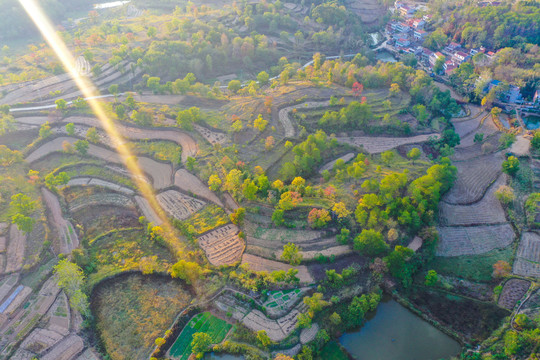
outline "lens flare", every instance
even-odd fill
[[[84,96],[96,117],[100,120],[104,129],[116,145],[116,149],[126,167],[131,174],[133,180],[141,193],[148,202],[154,211],[160,218],[162,222],[161,226],[164,232],[163,234],[167,242],[176,256],[180,256],[183,250],[183,247],[174,234],[173,228],[158,203],[151,186],[143,180],[144,176],[134,156],[125,144],[122,137],[116,128],[114,122],[110,119],[101,103],[95,99],[99,91],[87,77],[80,75],[76,68],[76,63],[74,57],[58,34],[42,9],[35,0],[19,0],[19,2],[40,32],[44,39],[53,50]]]

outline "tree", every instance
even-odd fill
[[[0,145],[0,166],[6,167],[11,165],[15,163],[21,162],[23,160],[23,156],[21,152],[16,150],[12,150],[8,148],[8,147],[4,145]]]
[[[474,137],[474,143],[482,143],[484,138],[484,134],[482,133],[476,133]]]
[[[439,74],[443,71],[445,62],[445,58],[443,57],[438,57],[433,67],[433,71],[434,73]]]
[[[272,136],[268,136],[265,141],[265,148],[266,150],[270,150],[274,147],[275,141],[274,137]]]
[[[339,219],[345,218],[346,217],[350,215],[351,213],[346,207],[345,203],[341,202],[337,202],[339,203],[335,203],[332,209],[332,210],[336,215]]]
[[[316,229],[324,227],[331,219],[329,212],[325,209],[321,209],[313,208],[308,215],[308,223],[312,228]]]
[[[297,319],[298,317],[298,323],[297,323],[299,328],[311,328],[312,324],[312,317],[307,313],[299,313]]]
[[[35,223],[35,219],[31,217],[23,215],[23,214],[18,213],[12,216],[12,223],[16,225],[19,230],[26,234],[28,234],[32,232]]]
[[[540,131],[536,131],[534,134],[532,139],[531,140],[531,146],[536,150],[540,150]]]
[[[375,230],[371,229],[363,229],[360,235],[357,236],[354,240],[354,249],[367,256],[374,257],[380,256],[388,251],[388,245],[384,241],[383,235]]]
[[[147,35],[147,36],[151,38],[155,38],[155,37],[157,34],[157,29],[155,27],[151,26],[148,28]]]
[[[210,346],[212,343],[212,339],[210,335],[206,333],[202,332],[197,332],[192,335],[193,339],[191,343],[192,353],[195,354],[197,359],[202,359],[205,353],[209,351]]]
[[[265,129],[268,123],[268,121],[264,119],[263,119],[261,114],[259,114],[259,115],[254,121],[254,127],[261,132],[263,132]]]
[[[199,265],[199,264],[181,259],[170,268],[169,272],[173,278],[179,278],[185,281],[188,285],[192,284],[198,280],[203,273],[203,271]]]
[[[267,334],[265,330],[259,330],[257,333],[257,340],[262,347],[263,345],[263,348],[268,348],[268,347],[272,342],[272,341]]]
[[[242,88],[242,85],[240,81],[238,80],[231,80],[228,85],[228,90],[235,94]]]
[[[58,109],[63,111],[67,109],[67,101],[63,99],[57,99],[55,102],[57,110]]]
[[[166,340],[164,338],[158,337],[157,339],[156,337],[155,344],[156,346],[160,347],[166,343]]]
[[[275,209],[272,215],[271,219],[273,223],[277,226],[279,226],[283,224],[284,222],[284,211],[280,209]]]
[[[54,272],[57,278],[57,285],[65,292],[68,297],[72,307],[83,314],[87,314],[88,310],[88,300],[86,296],[82,291],[82,288],[84,284],[84,275],[82,269],[76,264],[71,262],[67,259],[62,259],[54,268]]]
[[[125,106],[121,104],[118,104],[115,109],[115,112],[119,120],[120,119],[124,119],[126,112]]]
[[[189,171],[194,171],[195,168],[198,164],[197,160],[194,157],[188,156],[186,162],[186,169]]]
[[[383,162],[387,165],[389,165],[393,159],[395,154],[394,153],[393,151],[389,150],[387,151],[386,151],[381,154],[381,158]]]
[[[115,101],[116,101],[119,88],[118,84],[111,84],[108,89],[110,94],[114,95]]]
[[[213,191],[219,191],[220,187],[221,189],[222,182],[218,175],[212,174],[214,175],[211,175],[208,181],[209,189]]]
[[[295,360],[291,357],[283,354],[277,354],[274,359],[275,360]]]
[[[496,197],[503,205],[507,206],[514,201],[515,197],[514,192],[512,188],[506,185],[502,185],[496,190],[495,195]]]
[[[21,193],[17,193],[11,197],[10,207],[14,213],[22,214],[23,215],[28,216],[32,214],[36,208],[37,202],[32,200],[29,196]]]
[[[396,96],[400,93],[400,89],[399,84],[395,83],[392,83],[389,90],[389,93],[391,97]]]
[[[503,278],[510,274],[510,273],[512,269],[510,265],[505,261],[503,260],[498,260],[493,266],[493,271],[492,276],[494,279],[498,279]]]
[[[239,207],[239,208],[235,210],[231,215],[230,213],[230,219],[233,224],[240,226],[242,226],[244,221],[245,215],[245,208]]]
[[[437,284],[438,280],[438,275],[436,271],[434,270],[429,270],[425,278],[425,285],[428,286],[433,286]]]
[[[262,86],[268,84],[269,79],[269,75],[267,72],[263,71],[257,75],[257,80],[260,86]]]
[[[86,139],[90,142],[94,143],[98,143],[99,141],[99,136],[95,127],[93,127],[88,129],[86,135]]]
[[[416,160],[421,156],[421,152],[418,148],[414,147],[407,153],[407,156],[411,161],[412,159],[413,165],[415,160]]]
[[[232,131],[236,133],[240,132],[243,128],[243,126],[241,120],[236,120],[231,126]]]
[[[520,163],[518,159],[514,156],[509,156],[502,164],[502,168],[505,173],[509,175],[514,176],[519,170]]]
[[[288,262],[292,265],[297,266],[295,265],[299,265],[302,260],[303,256],[299,253],[300,249],[300,248],[295,245],[297,244],[291,243],[290,242],[283,246],[283,252],[280,259]]]
[[[43,140],[53,134],[52,133],[50,125],[48,121],[45,122],[45,123],[41,125],[39,132],[39,135]]]
[[[73,136],[75,133],[75,127],[73,123],[67,123],[65,127],[66,132],[69,136]]]
[[[77,152],[79,152],[79,154],[84,156],[85,155],[87,154],[89,148],[89,144],[88,141],[84,140],[77,140],[76,142],[75,140],[74,146]]]
[[[15,124],[15,120],[13,116],[9,114],[5,114],[0,111],[0,135],[3,135],[7,133],[16,129]],[[9,107],[8,110],[9,112]]]

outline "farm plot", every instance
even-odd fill
[[[248,314],[250,310],[249,305],[243,302],[234,296],[229,292],[225,292],[214,300],[215,307],[225,313],[229,314],[234,320],[240,321]]]
[[[442,256],[446,257],[455,256],[483,254],[492,250],[506,247],[514,241],[515,237],[512,227],[508,224],[500,225],[489,225],[466,227],[439,227],[440,241],[436,253],[437,256]]]
[[[187,218],[191,215],[195,213],[205,206],[204,202],[191,197],[174,190],[167,190],[167,191],[160,193],[156,196],[157,200],[163,209],[171,216],[176,219],[183,220]]]
[[[263,305],[265,308],[268,315],[272,317],[277,317],[285,315],[291,308],[301,301],[308,288],[303,288],[301,289],[296,289],[284,290],[272,291],[268,293],[268,299]]]
[[[125,195],[133,195],[135,194],[134,190],[115,183],[96,178],[86,177],[72,177],[66,185],[59,187],[61,189],[72,186],[93,186],[100,187],[112,190],[121,193]]]
[[[457,179],[454,185],[444,197],[443,201],[452,204],[464,205],[473,203],[480,200],[490,185],[498,179],[501,173],[502,156],[499,154],[490,154],[467,161],[461,162],[457,162],[454,164],[457,168]]]
[[[409,137],[394,137],[396,138],[388,137],[338,137],[336,138],[338,142],[358,147],[361,147],[371,154],[381,153],[385,151],[393,149],[402,145],[422,143],[428,141],[430,138],[435,139],[439,139],[439,134],[435,133],[430,134],[420,135]]]
[[[289,114],[292,111],[299,108],[306,109],[322,107],[328,107],[330,102],[328,99],[324,101],[315,101],[305,102],[301,104],[298,104],[286,107],[280,110],[278,114],[279,120],[284,129],[284,138],[291,138],[295,136],[295,129]]]
[[[251,330],[256,332],[261,330],[265,330],[271,340],[277,342],[281,341],[291,334],[297,328],[298,316],[305,305],[302,303],[284,316],[275,320],[270,319],[259,310],[253,310],[242,319],[242,323]]]
[[[27,239],[27,235],[20,231],[15,225],[11,225],[9,233],[9,240],[6,253],[5,262],[5,266],[4,273],[8,273],[21,270],[23,264]]]
[[[81,353],[84,348],[84,343],[81,337],[74,335],[70,335],[63,340],[55,346],[46,354],[39,359],[44,360],[69,360]]]
[[[200,332],[206,333],[212,338],[212,344],[218,344],[223,341],[230,330],[232,325],[214,316],[208,312],[196,314],[185,327],[169,350],[168,354],[171,358],[179,360],[188,360],[192,353],[191,343],[193,339],[193,334]]]
[[[134,204],[130,197],[121,194],[113,193],[98,193],[96,194],[91,194],[78,197],[69,202],[69,209],[72,213],[91,206],[105,206],[128,207],[134,207]]]
[[[112,360],[137,360],[148,359],[154,346],[154,340],[162,335],[164,330],[172,324],[179,310],[185,308],[191,300],[191,296],[181,282],[174,280],[169,277],[133,275],[130,274],[104,282],[95,290],[91,300],[93,312],[96,318],[96,327],[105,347]]]
[[[39,355],[46,351],[63,339],[64,336],[54,331],[49,330],[40,328],[36,328],[27,336],[20,346],[21,348]]]
[[[506,184],[506,174],[501,174],[495,183],[492,184],[486,194],[479,202],[469,205],[459,205],[449,204],[445,202],[441,202],[439,208],[439,217],[441,225],[446,226],[482,225],[487,224],[498,224],[506,222],[505,213],[499,201],[495,196],[495,191],[502,185]]]
[[[455,131],[460,137],[461,138],[463,138],[472,133],[476,130],[482,125],[480,124],[481,118],[472,118],[467,120],[461,121],[458,122],[454,121],[454,125]]]
[[[474,132],[474,130],[466,135],[461,137],[460,144],[455,148],[460,149],[465,148],[475,145],[474,140],[475,134],[483,134],[485,139],[498,132],[498,130],[492,119],[491,115],[481,117],[483,122]]]
[[[67,254],[79,246],[79,241],[76,233],[71,223],[63,217],[62,212],[58,198],[50,191],[46,188],[42,188],[42,194],[46,204],[51,214],[53,224],[59,237],[60,243],[56,244],[58,253],[62,253]]]
[[[530,286],[530,282],[525,280],[519,279],[510,279],[505,283],[502,291],[499,297],[498,302],[499,306],[511,310],[516,306],[517,302],[523,298]]]
[[[201,126],[197,124],[194,124],[194,129],[207,141],[211,144],[213,145],[218,144],[224,144],[227,140],[228,138],[226,134],[211,130],[205,127]]]
[[[244,254],[242,257],[242,264],[247,264],[254,271],[264,271],[271,272],[281,270],[287,271],[292,268],[299,270],[297,276],[302,283],[310,284],[314,281],[306,266],[302,265],[296,267],[283,263],[276,261],[266,259],[256,256],[249,254]]]
[[[230,265],[240,260],[245,247],[244,241],[238,236],[239,229],[234,224],[230,224],[214,230],[198,238],[199,245],[204,251],[210,263],[215,266]]]
[[[223,207],[223,205],[219,198],[200,180],[195,176],[190,173],[184,169],[179,169],[176,173],[174,177],[174,185],[178,186],[182,190],[188,193],[193,194],[216,204],[221,207]]]
[[[70,308],[68,304],[68,300],[65,293],[61,292],[47,313],[47,317],[49,318],[46,328],[53,331],[65,336],[69,334],[69,331],[71,320]]]
[[[513,272],[518,275],[530,277],[540,277],[540,234],[533,232],[524,232],[517,252],[513,268]]]

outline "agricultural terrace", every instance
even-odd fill
[[[232,326],[228,323],[214,316],[208,312],[203,312],[194,316],[184,328],[168,352],[168,354],[172,359],[185,360],[189,359],[192,353],[192,348],[191,343],[193,340],[193,334],[198,333],[205,333],[210,336],[212,344],[219,344],[226,338]]]

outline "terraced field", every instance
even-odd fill
[[[194,316],[187,325],[186,325],[177,339],[169,350],[168,354],[172,359],[183,360],[188,360],[192,353],[191,343],[193,339],[193,334],[200,332],[208,334],[212,339],[212,344],[218,344],[223,341],[230,330],[232,326],[223,320],[217,318],[208,312],[204,312]]]
[[[287,271],[292,268],[299,270],[297,276],[302,283],[310,284],[314,282],[313,278],[309,272],[306,266],[302,265],[296,267],[280,262],[266,259],[256,256],[249,254],[244,254],[242,257],[242,264],[247,264],[252,270],[257,271],[264,271],[271,272],[281,270]]]
[[[439,208],[440,225],[445,226],[457,226],[476,225],[495,224],[506,223],[505,213],[499,201],[495,196],[495,191],[502,185],[506,184],[506,174],[501,174],[495,183],[492,184],[483,198],[479,201],[470,205],[458,205],[441,202]]]
[[[513,267],[513,272],[518,275],[529,277],[540,277],[540,235],[535,232],[525,232],[522,236],[521,242],[520,242]]]
[[[211,231],[198,238],[199,245],[204,251],[210,263],[215,266],[227,265],[231,265],[240,260],[245,247],[244,241],[238,236],[239,230],[234,224],[229,224]]]
[[[423,143],[427,141],[431,138],[435,139],[439,139],[439,134],[435,133],[408,137],[368,137],[364,136],[354,137],[338,137],[336,138],[338,142],[362,148],[371,154],[381,153],[395,148],[402,145]]]
[[[485,193],[492,183],[496,181],[502,172],[501,165],[503,160],[502,153],[485,155],[468,161],[458,162],[453,163],[458,168],[457,179],[454,185],[447,194],[443,197],[443,201],[450,204],[465,205],[476,202],[482,199]]]
[[[161,206],[168,214],[170,216],[176,219],[183,220],[187,218],[191,215],[195,213],[205,206],[205,202],[196,199],[186,195],[174,190],[169,190],[159,193],[156,197],[158,202]]]
[[[530,286],[530,282],[525,280],[519,279],[510,279],[505,283],[502,291],[499,297],[498,301],[498,305],[511,311],[516,305],[523,297],[526,293]]]
[[[465,227],[460,226],[452,227],[438,227],[441,240],[436,252],[436,256],[456,256],[482,254],[490,251],[494,249],[498,249],[503,248],[511,244],[515,239],[515,235],[512,227],[508,224],[500,225],[488,225]]]

